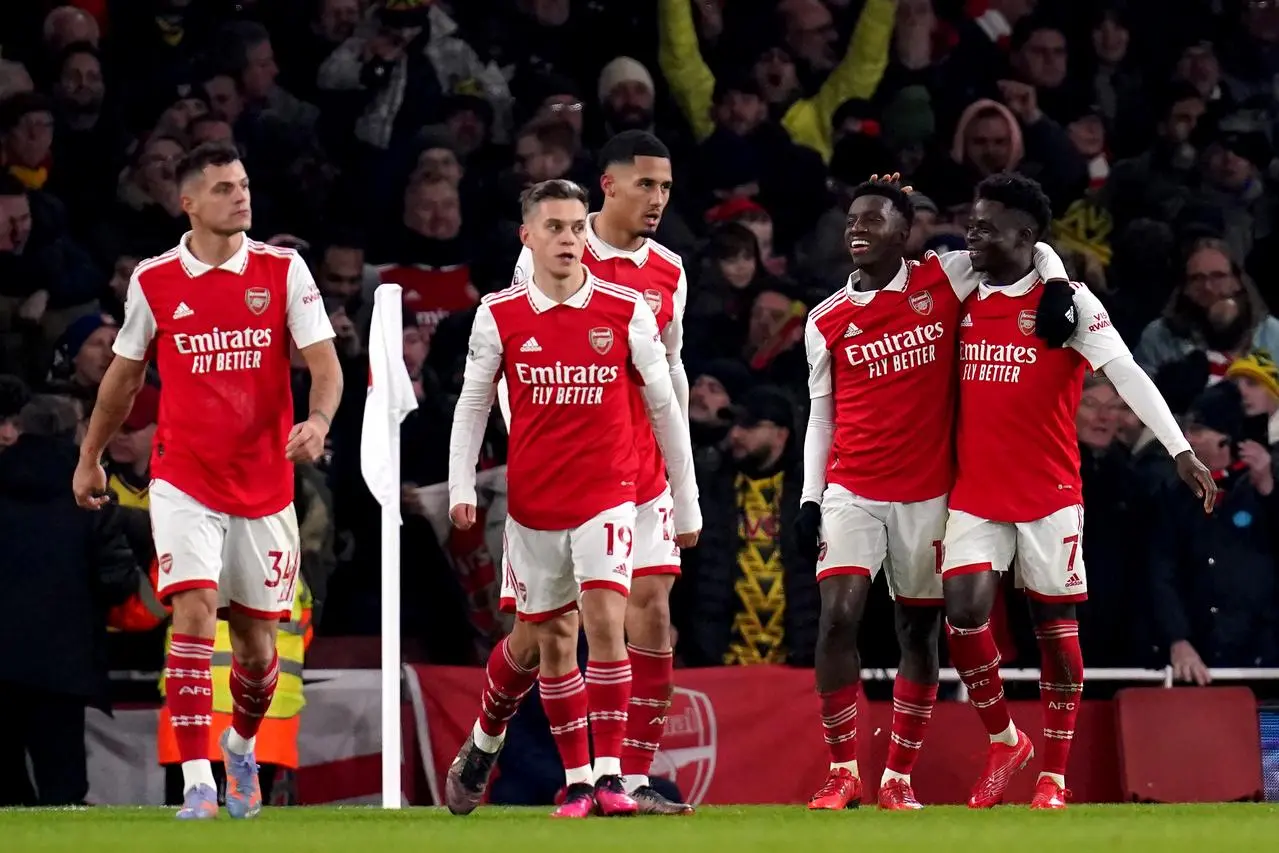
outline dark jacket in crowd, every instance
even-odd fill
[[[1262,498],[1244,474],[1228,485],[1223,499],[1211,515],[1204,514],[1201,502],[1182,485],[1171,486],[1160,494],[1149,554],[1156,624],[1164,650],[1174,642],[1187,639],[1208,667],[1273,666],[1277,659],[1275,614],[1276,578],[1279,562],[1276,558],[1275,531],[1279,529],[1279,489]]]
[[[733,623],[740,607],[733,587],[738,576],[739,524],[735,485],[736,467],[731,457],[719,453],[698,475],[704,525],[698,547],[682,553],[683,575],[674,588],[672,610],[679,636],[676,653],[686,666],[721,666],[733,636]],[[784,640],[789,665],[813,666],[820,602],[815,576],[815,566],[798,555],[793,527],[799,509],[802,480],[802,458],[793,440],[780,464],[785,468],[781,502],[781,546],[784,568]]]
[[[0,587],[7,605],[5,618],[0,620],[0,648],[10,652],[0,657],[0,682],[27,686],[39,691],[75,697],[105,708],[107,681],[105,617],[107,609],[126,600],[136,587],[139,571],[113,504],[96,513],[77,508],[70,488],[78,456],[77,448],[68,439],[26,435],[0,455],[0,542],[5,543],[0,559]]]

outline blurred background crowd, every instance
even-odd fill
[[[379,512],[358,471],[372,291],[383,280],[404,286],[403,354],[420,406],[403,425],[403,630],[409,655],[436,663],[479,664],[508,623],[495,612],[499,538],[450,533],[428,487],[445,481],[451,413],[477,298],[508,284],[518,249],[519,191],[532,182],[568,176],[599,194],[594,149],[620,129],[652,129],[672,148],[676,185],[657,238],[683,257],[691,287],[685,321],[691,421],[706,525],[699,548],[686,553],[674,603],[677,659],[684,665],[811,664],[818,609],[813,567],[797,555],[790,524],[798,508],[807,379],[801,332],[807,309],[840,286],[852,268],[842,236],[850,189],[873,173],[900,171],[916,191],[911,253],[960,249],[973,185],[989,173],[1013,169],[1040,180],[1054,203],[1052,239],[1073,274],[1096,292],[1224,488],[1210,517],[1173,480],[1169,459],[1103,379],[1089,379],[1078,414],[1088,524],[1083,546],[1091,596],[1080,617],[1088,666],[1174,666],[1179,677],[1203,684],[1210,666],[1279,666],[1279,496],[1275,491],[1279,422],[1279,214],[1274,136],[1279,126],[1279,2],[1268,0],[84,0],[68,5],[30,0],[0,4],[0,541],[0,590],[20,607],[0,623],[1,660],[0,682],[92,703],[103,699],[106,670],[159,668],[164,612],[149,598],[148,457],[161,381],[144,390],[108,455],[115,507],[89,521],[70,504],[75,445],[109,360],[132,267],[174,245],[184,232],[173,168],[183,151],[206,140],[234,140],[253,180],[254,238],[299,249],[311,265],[337,333],[348,389],[323,463],[296,472],[309,621],[321,637],[379,634]],[[885,594],[872,602],[861,641],[865,666],[896,665],[891,607]],[[1039,660],[1018,596],[1009,589],[1000,629],[1006,664]],[[499,470],[506,450],[500,418],[493,418],[481,465]],[[307,371],[298,369],[294,400],[305,416]],[[500,485],[488,507],[490,529],[501,513]]]

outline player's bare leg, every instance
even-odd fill
[[[835,810],[859,807],[862,793],[857,763],[857,705],[860,692],[860,656],[857,643],[860,626],[871,584],[869,575],[830,575],[819,582],[822,603],[816,652],[816,675],[825,740],[830,752],[830,768],[826,780],[810,800],[808,808],[818,810]]]
[[[1043,764],[1031,803],[1032,809],[1061,809],[1066,807],[1069,793],[1065,785],[1065,772],[1083,689],[1083,663],[1078,634],[1078,624],[1075,605],[1068,603],[1049,603],[1031,599],[1029,605],[1041,654],[1040,694],[1044,720]]]
[[[540,660],[538,677],[541,700],[565,770],[567,793],[564,803],[552,814],[556,817],[587,817],[593,812],[594,805],[589,737],[588,702],[585,683],[577,663],[579,617],[575,611],[536,624]]]
[[[693,806],[668,800],[650,785],[648,774],[662,737],[673,690],[673,657],[669,600],[675,578],[672,574],[639,575],[633,578],[626,614],[626,631],[633,681],[621,758],[625,788],[638,805],[641,814],[661,814],[684,815],[693,813]]]
[[[625,640],[627,598],[615,589],[593,588],[582,590],[580,603],[588,647],[586,682],[591,734],[595,752],[594,777],[594,800],[600,814],[607,816],[634,815],[638,810],[636,802],[626,793],[621,777],[621,752],[627,726],[627,712],[631,691],[631,667]]]
[[[198,588],[176,593],[171,598],[174,632],[164,670],[166,699],[182,764],[184,783],[184,804],[177,814],[178,819],[195,820],[217,817],[217,792],[209,755],[209,745],[213,706],[211,667],[215,634],[218,598],[217,589]]]
[[[457,815],[469,814],[477,807],[483,798],[504,742],[507,726],[537,679],[539,659],[537,632],[532,624],[517,620],[512,632],[495,646],[486,664],[486,685],[482,694],[480,711],[472,731],[460,748],[446,775],[445,800],[450,811]]]
[[[922,808],[914,794],[911,777],[936,700],[939,669],[939,635],[943,612],[939,607],[904,604],[899,601],[895,606],[896,634],[901,652],[901,658],[894,686],[894,706],[891,732],[885,771],[881,779],[878,800],[881,810],[916,810]]]
[[[273,698],[278,681],[279,666],[276,644],[279,620],[259,619],[233,609],[227,614],[232,650],[230,689],[233,704],[232,725],[222,733],[219,740],[227,779],[226,807],[232,818],[252,818],[261,812],[262,799],[255,753],[256,736]]]
[[[1011,777],[1033,758],[1034,751],[1029,738],[1014,725],[1009,713],[999,672],[1000,658],[989,622],[1001,576],[990,569],[965,573],[961,568],[948,573],[943,580],[948,642],[951,658],[968,691],[970,701],[990,736],[990,745],[984,771],[973,788],[968,804],[970,808],[989,808],[1001,803]]]

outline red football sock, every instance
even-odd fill
[[[621,775],[620,759],[623,740],[627,729],[628,705],[631,695],[632,670],[629,659],[612,662],[588,661],[585,677],[591,735],[595,753],[596,775]]]
[[[1083,663],[1078,634],[1078,623],[1074,620],[1053,620],[1038,625],[1035,632],[1041,649],[1041,673],[1040,688],[1044,722],[1043,772],[1064,775],[1080,705],[1083,686]]]
[[[988,622],[975,629],[957,629],[947,622],[947,635],[951,659],[968,691],[970,702],[980,717],[988,733],[993,736],[1007,731],[1011,721],[999,672],[1000,656]]]
[[[822,721],[825,738],[830,754],[832,763],[845,763],[857,760],[857,704],[860,691],[860,681],[827,693],[820,693]]]
[[[894,681],[892,726],[886,764],[887,769],[906,776],[910,775],[920,750],[936,699],[938,684],[921,684],[908,680],[899,674]]]
[[[590,771],[590,753],[588,731],[588,703],[586,690],[580,670],[574,669],[567,674],[558,676],[539,676],[541,700],[558,750],[565,768],[569,784],[592,781]],[[581,771],[586,768],[584,777]]]
[[[256,673],[248,671],[236,658],[232,660],[230,679],[230,691],[233,705],[232,718],[232,727],[237,734],[246,739],[255,737],[270,705],[278,682],[278,655],[274,655],[265,671]]]
[[[481,698],[481,711],[477,721],[484,734],[496,737],[504,733],[508,723],[537,679],[537,669],[523,669],[517,665],[509,651],[508,639],[504,637],[493,650],[489,657],[486,667],[487,682]]]
[[[164,672],[167,704],[181,761],[208,760],[213,708],[211,665],[214,643],[213,639],[175,633],[172,638]]]
[[[625,775],[647,776],[664,732],[667,712],[670,705],[673,686],[673,655],[671,651],[658,652],[629,645],[628,649],[633,677],[626,729],[626,736],[622,744],[622,771]]]

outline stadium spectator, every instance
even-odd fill
[[[0,541],[4,541],[5,559],[0,562],[0,584],[9,600],[18,604],[0,625],[0,648],[10,652],[0,657],[0,689],[6,696],[23,698],[5,708],[10,734],[0,752],[0,806],[63,806],[83,804],[88,791],[85,745],[85,709],[89,706],[109,708],[105,646],[106,608],[123,602],[135,590],[139,571],[113,506],[95,516],[78,511],[69,490],[78,455],[74,441],[80,416],[72,400],[40,395],[25,406],[20,416],[21,437],[0,455]],[[49,614],[57,613],[58,630],[50,630]]]
[[[1279,496],[1275,490],[1275,464],[1267,450],[1255,442],[1241,440],[1243,412],[1239,393],[1232,383],[1224,382],[1205,390],[1190,408],[1186,433],[1198,458],[1213,472],[1221,489],[1216,510],[1207,516],[1192,495],[1171,488],[1160,494],[1156,523],[1148,548],[1158,642],[1170,660],[1176,679],[1202,685],[1210,682],[1209,667],[1270,666],[1277,660],[1275,596],[1276,574],[1279,562],[1274,532],[1279,529]]]
[[[780,388],[757,386],[746,393],[733,409],[733,425],[728,432],[728,455],[707,460],[697,473],[706,523],[699,546],[685,555],[684,581],[676,585],[671,613],[680,637],[676,652],[686,666],[743,665],[786,662],[811,666],[816,640],[818,601],[814,569],[796,551],[793,522],[798,510],[802,467],[794,405]]]

